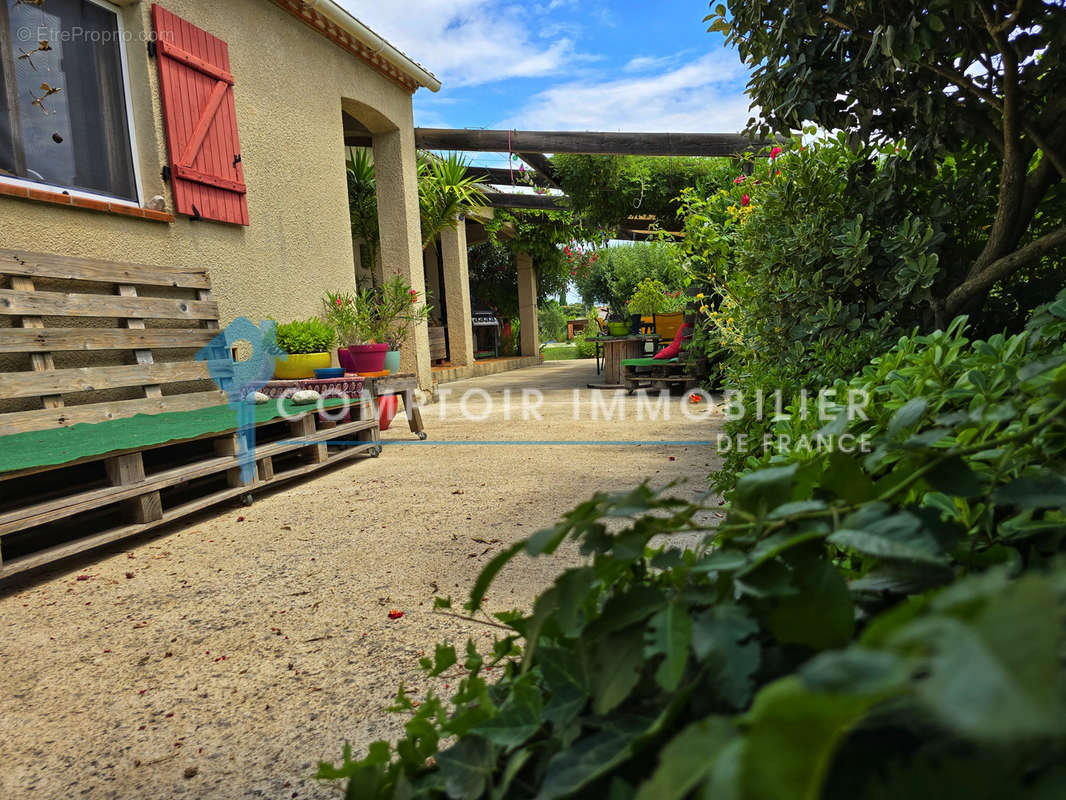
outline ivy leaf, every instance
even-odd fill
[[[841,499],[853,504],[867,501],[874,496],[874,484],[855,459],[847,454],[839,451],[833,453],[830,458],[829,465],[821,477],[821,486]]]
[[[761,661],[760,647],[757,641],[745,641],[759,633],[759,626],[740,605],[728,603],[720,603],[694,617],[692,628],[692,647],[697,659],[707,667],[709,681],[720,698],[735,708],[740,709],[746,707],[751,698],[753,687],[753,676]]]
[[[656,770],[651,777],[640,786],[634,800],[681,800],[715,767],[716,758],[725,746],[736,738],[737,730],[731,721],[723,717],[712,716],[689,725],[663,747]]]
[[[1010,505],[1023,509],[1056,508],[1066,506],[1066,478],[1053,473],[1045,473],[1038,476],[1026,476],[1018,478],[995,491],[992,498],[995,503],[1001,505]]]
[[[586,633],[592,637],[614,632],[643,621],[665,605],[666,601],[661,589],[644,583],[635,585],[625,593],[615,594],[608,599],[596,621],[588,626]]]
[[[753,513],[764,513],[781,505],[790,499],[792,485],[798,465],[792,464],[786,466],[764,468],[745,474],[737,481],[734,502],[738,508]]]
[[[598,732],[576,742],[569,748],[558,753],[548,762],[546,775],[535,800],[552,800],[572,794],[599,776],[607,773],[630,756],[633,741],[648,729],[649,721],[645,717],[610,718]]]
[[[645,655],[650,658],[663,653],[665,657],[658,667],[655,676],[657,681],[664,690],[670,692],[677,688],[688,660],[688,651],[692,633],[692,621],[687,608],[680,600],[675,600],[651,618],[646,638]]]
[[[868,525],[862,530],[844,528],[836,531],[827,538],[829,542],[839,547],[852,549],[861,553],[882,558],[938,564],[948,564],[948,558],[933,535],[924,529],[919,518],[907,512],[902,512],[882,518]]]
[[[815,800],[819,797],[834,754],[844,739],[844,735],[878,700],[878,696],[821,693],[809,690],[797,676],[789,676],[769,685],[757,694],[751,710],[743,719],[749,730],[742,756],[741,777],[745,797],[779,800]]]
[[[593,708],[596,714],[606,714],[626,699],[639,680],[644,661],[643,633],[641,628],[633,628],[608,636],[601,642],[596,655],[597,674],[601,677],[592,686],[594,698]]]
[[[491,742],[505,748],[512,748],[522,744],[540,729],[542,722],[543,703],[540,691],[529,673],[511,684],[510,694],[495,716],[484,723],[471,730],[471,734],[479,735]]]
[[[434,677],[439,675],[447,669],[457,663],[457,655],[455,649],[450,645],[438,644],[435,649],[435,655],[433,661],[427,658],[420,659],[420,664],[430,677]]]
[[[1032,575],[1007,584],[1003,572],[991,572],[947,589],[934,599],[934,609],[947,612],[918,618],[888,637],[885,645],[922,660],[924,676],[916,685],[917,696],[944,724],[973,740],[1011,742],[1039,736],[1062,735],[1066,711],[1060,689],[1060,654],[1063,641],[1064,613],[1049,580]]]
[[[448,795],[455,800],[481,796],[491,776],[495,765],[496,749],[489,741],[477,735],[467,735],[460,739],[458,743],[436,756],[436,761]]]
[[[765,616],[766,625],[782,644],[801,644],[818,650],[844,645],[851,636],[854,626],[854,614],[850,592],[841,574],[833,564],[819,557],[804,561],[794,568],[794,579],[800,590],[798,594],[778,599]]]
[[[472,611],[479,610],[489,586],[503,567],[519,552],[526,546],[526,542],[521,540],[502,551],[492,558],[478,576],[472,589],[468,608]]]

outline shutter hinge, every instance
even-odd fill
[[[161,176],[163,181],[168,183],[171,179],[171,167],[168,165],[164,165],[162,169]]]
[[[190,223],[191,222],[201,221],[203,218],[199,210],[195,204],[192,204],[193,215],[190,219]]]
[[[157,43],[153,40],[147,41],[147,48],[148,56],[154,58],[157,54]]]

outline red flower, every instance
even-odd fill
[[[772,148],[769,156],[771,160],[775,159],[783,150],[780,146],[776,146]]]
[[[749,195],[745,194],[744,194],[741,200],[741,205],[747,207],[750,203],[750,199]]]
[[[746,176],[745,175],[741,175],[736,178],[733,181],[735,185],[738,185],[742,183],[746,180]]]

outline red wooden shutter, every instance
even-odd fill
[[[152,12],[166,135],[176,209],[178,213],[247,226],[249,221],[235,110],[234,91],[227,44],[154,3]]]

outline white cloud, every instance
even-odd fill
[[[402,0],[386,3],[379,0],[339,0],[349,11],[399,49],[437,75],[448,88],[476,85],[518,77],[534,77],[555,74],[582,57],[576,53],[573,40],[569,35],[544,36],[539,34],[534,15],[549,9],[481,0]]]
[[[532,130],[598,130],[690,132],[740,132],[752,114],[742,87],[747,72],[735,53],[722,51],[706,55],[676,68],[653,74],[596,82],[573,82],[557,85],[533,95],[516,114],[500,121],[492,127]]]
[[[673,55],[658,57],[640,56],[632,58],[623,68],[623,71],[629,73],[645,72],[666,67],[671,65],[677,61],[677,57]]]

